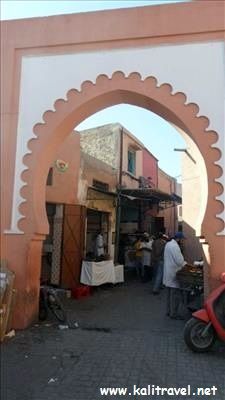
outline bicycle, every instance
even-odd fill
[[[47,285],[41,285],[40,287],[39,308],[39,320],[43,321],[47,319],[48,314],[48,310],[50,310],[55,317],[56,317],[59,322],[65,322],[67,318],[66,317],[66,313],[58,296],[55,288],[51,286]]]

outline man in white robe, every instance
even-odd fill
[[[176,277],[176,274],[186,263],[182,254],[180,247],[178,243],[184,239],[184,236],[182,232],[177,232],[172,240],[171,240],[165,245],[164,256],[164,262],[163,283],[167,289],[167,314],[170,318],[177,319],[182,319],[182,317],[179,313],[179,307],[182,302],[182,299],[179,283]]]
[[[100,257],[100,256],[104,255],[104,241],[103,237],[102,232],[99,232],[96,238],[95,245],[95,253],[96,257]]]

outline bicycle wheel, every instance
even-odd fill
[[[61,303],[56,294],[56,293],[51,292],[48,296],[48,304],[49,308],[56,318],[61,322],[65,322],[66,320],[66,314],[64,309]]]

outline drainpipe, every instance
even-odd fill
[[[119,172],[119,186],[121,189],[122,183],[122,176],[123,160],[123,127],[121,127],[120,132],[120,155]]]
[[[178,229],[176,215],[177,205],[176,207],[176,203],[174,200],[173,205],[173,228],[174,234]],[[174,193],[176,193],[175,180],[175,178],[173,178],[172,183],[172,189],[171,194]]]
[[[176,227],[175,208],[175,202],[173,202],[173,226],[174,234],[177,230]],[[171,194],[174,193],[175,193],[175,182],[173,179],[172,184],[172,190]]]
[[[120,149],[119,168],[119,174],[118,181],[117,196],[116,215],[116,228],[115,243],[114,262],[114,263],[118,263],[119,250],[120,234],[120,230],[121,210],[121,197],[122,177],[122,173],[123,153],[123,128],[121,128],[120,131]]]

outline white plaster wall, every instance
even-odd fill
[[[182,202],[183,204],[182,209],[182,213],[183,221],[189,226],[195,229],[196,235],[199,236],[201,235],[201,224],[206,210],[208,193],[207,173],[204,160],[196,145],[187,135],[183,134],[186,141],[188,155],[183,152],[182,159]]]
[[[158,46],[132,49],[106,50],[95,52],[24,57],[22,61],[22,70],[19,109],[15,179],[11,227],[8,233],[20,232],[17,227],[17,223],[20,217],[18,206],[22,200],[19,191],[23,184],[20,178],[21,173],[25,168],[22,162],[23,155],[28,154],[27,143],[33,135],[33,126],[37,123],[42,121],[42,116],[45,111],[53,108],[54,101],[59,98],[65,98],[67,91],[73,88],[80,89],[81,83],[86,80],[90,80],[94,82],[99,74],[106,74],[110,77],[115,71],[122,70],[126,75],[135,71],[140,73],[143,79],[152,75],[156,77],[159,84],[168,83],[172,85],[174,92],[181,91],[187,95],[187,102],[197,103],[200,108],[200,114],[208,117],[210,121],[209,129],[213,129],[219,133],[219,140],[216,145],[224,152],[219,163],[224,169],[224,153],[225,141],[224,137],[225,113],[225,69],[224,42],[212,42],[210,43],[202,43]],[[225,186],[224,176],[218,180]],[[219,198],[224,202],[225,193]],[[225,219],[225,211],[219,216]]]
[[[194,159],[192,160],[187,154],[183,153],[182,158],[181,167],[182,165],[182,204],[183,202],[182,211],[182,220],[194,229],[197,236],[201,236],[201,227],[202,221],[204,217],[207,205],[208,191],[208,185],[207,172],[205,162],[198,148],[191,138],[183,131],[181,129],[174,126],[174,127],[181,135],[184,139],[186,143],[186,148],[189,155]]]

